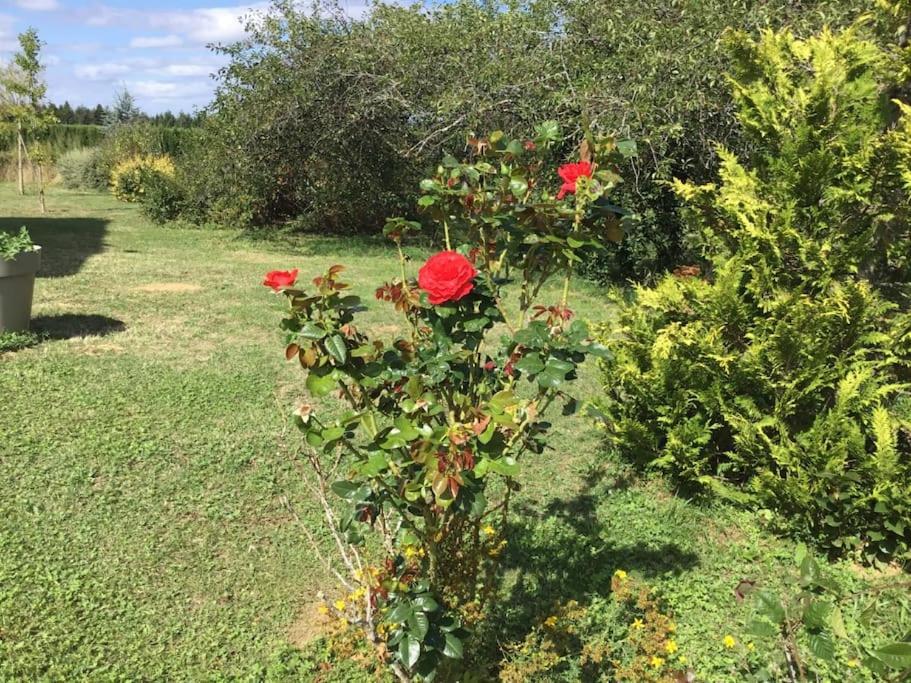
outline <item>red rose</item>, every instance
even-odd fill
[[[419,271],[418,280],[419,287],[426,292],[430,303],[436,305],[451,301],[457,301],[473,291],[473,278],[477,275],[477,271],[468,259],[455,251],[445,251],[436,254],[428,259]]]
[[[557,197],[558,200],[562,200],[566,194],[574,194],[576,191],[576,182],[579,177],[591,177],[594,169],[591,163],[587,162],[574,163],[564,164],[558,168],[558,174],[563,181]]]
[[[293,286],[297,278],[298,273],[298,269],[294,269],[289,271],[272,271],[267,274],[262,284],[273,289],[277,292],[285,288]]]

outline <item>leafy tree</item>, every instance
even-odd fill
[[[5,118],[11,119],[16,124],[17,168],[17,183],[19,195],[24,194],[24,162],[28,155],[26,139],[29,134],[38,132],[54,122],[53,115],[43,110],[42,104],[47,88],[42,78],[43,66],[40,60],[40,52],[43,44],[35,29],[30,28],[18,36],[19,50],[13,55],[12,62],[0,74],[0,110]],[[43,177],[42,177],[40,197],[43,211]],[[43,176],[42,165],[39,163],[39,175]]]
[[[215,217],[262,225],[287,222],[329,230],[378,230],[384,215],[406,205],[413,181],[442,154],[463,150],[467,132],[500,129],[512,135],[528,134],[538,120],[557,118],[567,133],[566,150],[577,144],[585,129],[639,140],[640,154],[628,162],[620,201],[640,215],[640,226],[601,258],[587,260],[592,275],[644,277],[665,266],[679,264],[685,238],[677,217],[678,200],[664,182],[676,176],[705,182],[718,164],[713,142],[722,141],[737,152],[747,153],[721,73],[727,58],[717,45],[726,26],[750,29],[793,23],[802,33],[828,22],[844,26],[866,7],[866,0],[773,0],[763,3],[723,0],[551,0],[501,3],[459,0],[430,8],[377,3],[363,19],[351,20],[333,2],[322,2],[306,13],[293,1],[276,1],[264,21],[251,24],[248,40],[223,49],[228,58],[204,133],[206,141],[193,174],[201,179],[193,192]]]

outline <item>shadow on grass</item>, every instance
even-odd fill
[[[0,231],[15,231],[24,225],[28,230],[34,242],[42,246],[42,261],[38,277],[50,278],[70,276],[79,272],[88,258],[102,251],[105,246],[104,239],[107,229],[108,221],[95,218],[10,217],[0,217]]]
[[[93,314],[68,314],[33,317],[31,324],[32,331],[43,339],[60,340],[78,337],[96,336],[101,337],[110,334],[124,331],[127,327],[123,321],[105,316]]]
[[[44,341],[69,339],[79,337],[101,337],[127,329],[123,321],[97,314],[60,314],[62,315],[38,316],[31,319],[31,330],[23,332],[0,332],[0,354],[9,353],[36,346]]]
[[[529,507],[520,508],[515,516],[522,521],[510,531],[506,570],[513,574],[506,587],[502,612],[498,617],[498,630],[514,642],[521,641],[531,624],[538,623],[556,607],[572,600],[585,604],[594,598],[609,596],[613,574],[619,569],[637,574],[647,579],[658,576],[679,575],[699,565],[699,555],[670,541],[630,543],[628,535],[624,541],[613,541],[597,514],[598,503],[610,492],[604,490],[605,472],[600,470],[587,476],[580,491],[575,496],[552,501],[542,509]],[[611,478],[607,485],[609,490],[620,491],[630,484],[623,475]]]

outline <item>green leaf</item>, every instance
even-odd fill
[[[752,621],[747,625],[746,632],[751,635],[762,638],[768,638],[776,636],[778,633],[778,628],[767,621],[758,619]]]
[[[475,332],[483,329],[490,323],[490,319],[484,316],[479,317],[466,320],[463,324],[463,328],[469,332]]]
[[[516,369],[529,374],[535,374],[543,370],[545,366],[539,353],[530,353],[523,356],[515,365]]]
[[[504,476],[513,477],[517,476],[519,472],[519,465],[513,457],[509,456],[496,459],[484,459],[487,463],[487,470],[500,474]]]
[[[332,373],[325,374],[315,371],[311,371],[308,375],[306,381],[306,387],[311,394],[317,397],[324,396],[331,392],[337,385],[336,379]]]
[[[518,156],[522,154],[524,150],[522,143],[518,140],[515,139],[510,141],[506,148],[506,151],[514,156]]]
[[[352,500],[357,497],[357,493],[361,488],[360,484],[344,480],[340,480],[332,483],[330,488],[335,494],[344,499],[348,500]]]
[[[418,595],[413,601],[414,605],[425,612],[434,612],[439,609],[439,605],[433,597],[429,595]]]
[[[389,465],[383,453],[374,453],[369,456],[368,460],[358,465],[356,469],[359,475],[363,477],[373,477],[386,470]]]
[[[385,617],[386,621],[392,623],[405,623],[410,617],[412,613],[412,605],[408,602],[401,602],[394,607]]]
[[[896,642],[884,646],[878,649],[874,652],[874,656],[888,666],[894,669],[902,670],[911,669],[911,642]]]
[[[780,624],[784,621],[785,615],[785,611],[777,595],[769,591],[761,591],[757,593],[757,605],[759,612],[768,618],[773,624]]]
[[[408,619],[407,623],[409,628],[410,634],[419,641],[423,641],[429,628],[429,620],[426,614],[421,611],[414,611]]]
[[[807,547],[805,543],[801,542],[796,545],[795,551],[795,561],[797,566],[800,567],[803,563],[808,553]]]
[[[807,639],[810,651],[818,658],[826,661],[830,661],[834,658],[835,652],[835,645],[828,633],[823,632],[821,633],[812,633],[808,634]]]
[[[347,349],[343,336],[336,334],[329,337],[324,343],[327,351],[338,363],[342,364],[346,362],[347,358]]]
[[[624,158],[629,158],[637,156],[637,145],[635,141],[630,139],[617,141],[617,149]]]
[[[541,123],[535,128],[536,140],[537,144],[542,144],[559,141],[561,134],[559,123],[553,120],[549,120]]]
[[[841,610],[837,607],[835,607],[832,612],[829,619],[829,625],[836,637],[843,639],[847,639],[848,635]]]
[[[575,369],[575,365],[571,362],[552,357],[547,359],[546,366],[546,370],[562,373],[563,376]]]
[[[613,358],[613,353],[605,345],[598,343],[591,343],[584,347],[584,351],[598,358],[609,360]]]
[[[515,395],[512,391],[507,389],[499,392],[489,399],[488,405],[494,410],[498,412],[503,412],[508,406],[516,405],[518,401]]]
[[[454,659],[461,659],[463,656],[463,645],[460,639],[451,633],[445,633],[445,645],[443,651],[444,656]]]
[[[820,580],[820,571],[819,566],[815,559],[808,553],[803,559],[800,565],[801,582],[805,585],[809,586],[814,585]]]
[[[326,330],[312,321],[308,321],[303,324],[299,333],[301,337],[308,339],[317,340],[321,339],[327,335]]]
[[[421,650],[421,645],[420,641],[416,639],[409,634],[406,634],[400,643],[398,652],[400,660],[409,669],[413,668],[420,656]]]
[[[829,618],[833,608],[832,604],[819,599],[815,599],[809,604],[804,613],[803,619],[806,626],[812,629],[821,629],[825,627],[829,624]]]
[[[564,375],[561,373],[555,372],[551,370],[545,370],[537,375],[537,381],[540,386],[545,389],[553,389],[558,387],[564,382]]]

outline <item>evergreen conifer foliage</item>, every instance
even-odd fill
[[[722,148],[718,182],[704,185],[677,182],[674,189],[686,205],[685,220],[707,258],[700,277],[693,268],[680,269],[653,288],[638,287],[633,301],[620,301],[622,333],[604,339],[615,353],[604,374],[609,380],[601,407],[610,437],[621,452],[699,488],[773,511],[780,524],[834,552],[857,552],[869,559],[911,557],[911,316],[907,313],[911,192],[911,109],[893,98],[901,75],[901,52],[880,49],[855,29],[799,40],[787,31],[763,33],[757,40],[733,31],[726,40],[734,60],[731,84],[740,123],[757,151],[747,162]]]

